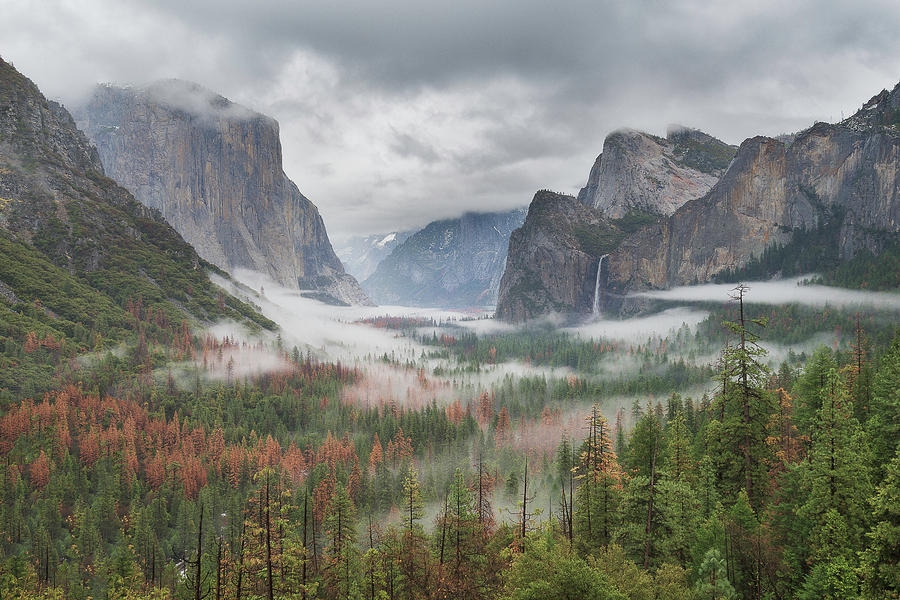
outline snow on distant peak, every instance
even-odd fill
[[[394,232],[389,234],[379,241],[375,243],[375,246],[379,248],[384,248],[386,244],[390,243],[396,239],[396,233]]]

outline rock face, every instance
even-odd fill
[[[228,271],[243,267],[264,273],[285,286],[315,291],[350,305],[369,302],[353,277],[347,275],[332,248],[319,212],[284,173],[277,121],[240,106],[191,83],[169,79],[143,88],[98,87],[88,102],[75,112],[78,123],[97,147],[105,172],[129,190],[142,204],[160,211],[165,218],[205,259]]]
[[[612,220],[591,229],[588,237],[603,242],[585,254],[596,258],[601,251],[611,253],[603,266],[604,298],[618,298],[631,291],[707,282],[723,271],[741,268],[774,244],[784,244],[795,239],[794,233],[835,225],[829,220],[840,214],[838,244],[840,256],[848,260],[863,249],[877,253],[900,233],[900,86],[876,95],[853,116],[837,124],[818,123],[806,131],[776,139],[756,136],[743,142],[722,177],[701,197],[670,202],[675,190],[693,194],[711,181],[695,173],[715,175],[729,157],[728,147],[700,132],[671,131],[665,141],[633,132],[620,132],[610,136],[579,199]],[[567,267],[561,249],[573,248],[573,232],[598,215],[580,215],[571,211],[530,233],[513,234],[497,315],[510,321],[530,318],[550,311],[585,312],[585,292],[596,279],[596,273],[584,267],[585,258],[574,252]],[[672,211],[667,217],[635,227],[634,215]],[[685,185],[683,168],[695,170],[691,185]],[[667,176],[656,178],[660,185],[648,186],[653,172]]]
[[[20,305],[43,308],[38,316],[70,338],[77,337],[78,328],[111,338],[128,325],[123,311],[114,310],[136,299],[174,318],[179,314],[204,322],[226,317],[241,321],[248,319],[268,328],[275,325],[211,284],[205,265],[192,247],[154,210],[137,202],[128,191],[106,176],[98,154],[63,106],[47,100],[33,83],[0,58],[0,262],[0,304],[9,304],[6,316],[23,311]]]
[[[373,274],[380,263],[398,246],[408,239],[415,231],[397,231],[384,234],[378,234],[352,237],[336,248],[336,252],[343,264],[346,271],[359,281],[363,281]]]
[[[511,237],[506,269],[501,286],[496,314],[498,318],[510,321],[522,321],[550,312],[590,313],[592,309],[599,258],[614,250],[629,234],[674,212],[686,202],[708,192],[731,162],[736,149],[700,131],[673,125],[665,139],[632,130],[620,130],[609,135],[577,199],[542,191],[534,197],[524,226]],[[601,277],[605,280],[608,270],[605,263]]]
[[[519,322],[552,312],[576,312],[589,313],[592,308],[598,262],[601,254],[592,236],[593,232],[611,228],[598,211],[581,203],[574,197],[541,190],[533,197],[523,226],[515,230],[510,237],[506,267],[501,280],[495,317],[504,321]]]
[[[672,125],[665,139],[641,132],[627,129],[616,131],[605,139],[602,153],[596,160],[590,172],[587,184],[579,193],[579,201],[600,211],[609,219],[620,219],[630,212],[637,212],[668,216],[687,201],[705,195],[724,172],[737,149],[700,131]]]
[[[622,290],[706,281],[718,271],[737,266],[743,256],[761,252],[768,244],[787,239],[790,234],[779,226],[791,221],[792,216],[797,217],[796,225],[801,226],[809,212],[809,207],[802,207],[803,215],[791,215],[784,202],[785,150],[783,144],[769,138],[754,138],[742,144],[732,167],[707,196],[684,205],[669,218],[641,230],[624,241],[609,257],[609,285]]]
[[[820,227],[823,216],[837,207],[844,218],[838,241],[841,257],[850,258],[863,248],[878,252],[886,236],[900,230],[900,84],[891,92],[881,92],[855,115],[838,124],[819,123],[797,135],[789,144],[760,136],[744,141],[727,173],[705,197],[687,203],[666,220],[650,226],[627,239],[609,258],[609,286],[619,291],[666,287],[707,281],[721,271],[742,266],[772,243],[789,241],[796,230]]]
[[[491,306],[496,303],[511,233],[525,219],[525,208],[507,212],[495,213],[466,213],[460,218],[433,222],[411,236],[395,248],[378,266],[374,272],[363,284],[366,291],[377,301],[381,303],[462,308]]]

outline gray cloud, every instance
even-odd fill
[[[733,144],[758,133],[773,135],[851,113],[872,95],[900,80],[900,10],[894,1],[762,0],[750,3],[697,0],[563,0],[555,3],[515,0],[432,3],[410,0],[315,2],[212,0],[82,0],[0,0],[0,52],[52,96],[70,102],[97,80],[140,84],[158,78],[176,77],[193,81],[281,121],[286,171],[320,208],[333,237],[413,226],[473,209],[505,209],[526,204],[538,187],[577,192],[609,131],[624,125],[662,134],[670,122],[699,127]]]
[[[431,164],[437,162],[441,158],[437,151],[429,144],[409,134],[394,130],[394,139],[390,146],[391,150],[401,157],[414,157],[425,163]]]

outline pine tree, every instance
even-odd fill
[[[656,565],[661,558],[666,532],[662,531],[665,521],[659,496],[659,483],[663,449],[662,428],[655,414],[648,410],[640,419],[633,430],[629,451],[632,475],[624,489],[621,514],[622,523],[617,532],[616,540],[628,551],[635,561],[647,568],[651,565]]]
[[[800,434],[794,422],[793,415],[793,402],[791,397],[782,387],[776,391],[777,401],[776,410],[769,418],[767,443],[770,449],[770,455],[769,478],[772,486],[776,488],[780,483],[781,478],[791,466],[799,462],[805,453],[805,447],[808,442],[808,438]]]
[[[324,522],[327,539],[326,562],[324,573],[325,592],[328,598],[354,598],[359,596],[360,588],[358,577],[358,550],[356,544],[356,522],[355,509],[345,486],[339,482],[336,487],[334,496],[326,512]]]
[[[403,503],[405,530],[409,532],[422,532],[422,526],[418,522],[424,515],[424,507],[418,479],[418,471],[411,465],[404,480],[403,489]]]
[[[578,468],[575,461],[575,457],[568,439],[564,438],[557,451],[556,461],[557,465],[557,474],[561,488],[560,519],[561,528],[571,544],[574,538],[574,520],[575,472]]]
[[[689,555],[696,529],[698,515],[700,507],[695,488],[696,480],[696,466],[693,461],[687,427],[683,413],[678,411],[665,430],[665,447],[660,486],[661,501],[664,507],[669,535],[666,541],[666,553],[677,558],[680,564],[686,563]]]
[[[587,418],[588,434],[581,448],[577,478],[580,482],[575,496],[574,517],[574,537],[579,548],[584,552],[603,547],[611,541],[618,523],[618,511],[621,494],[622,476],[612,444],[610,427],[598,406],[594,405],[590,414]]]
[[[841,544],[854,551],[861,550],[868,510],[866,499],[870,497],[872,491],[868,469],[869,464],[864,436],[854,416],[852,404],[844,384],[833,368],[827,375],[826,391],[817,412],[808,465],[804,474],[807,492],[807,500],[799,514],[812,522],[812,536],[825,525],[824,518],[830,509],[834,509],[846,523],[847,533]]]
[[[705,555],[698,571],[696,589],[699,600],[733,600],[736,596],[736,592],[727,577],[726,568],[726,562],[717,549],[710,549]]]
[[[546,600],[558,598],[562,599],[597,600],[624,600],[625,597],[617,592],[611,582],[598,570],[593,568],[582,559],[564,542],[553,537],[549,532],[541,531],[529,535],[524,551],[515,555],[511,564],[504,574],[505,586],[504,600]]]
[[[867,534],[868,541],[866,549],[862,556],[865,593],[870,600],[900,597],[900,444],[898,444],[895,456],[886,469],[887,475],[870,502],[873,509],[872,519],[874,524]]]
[[[873,462],[875,466],[876,476],[880,478],[883,474],[882,470],[893,458],[896,440],[900,439],[900,332],[898,332],[887,351],[882,357],[872,385],[872,399],[870,417],[866,425],[872,440]]]
[[[833,353],[830,348],[823,346],[815,351],[812,356],[806,363],[792,390],[796,398],[795,409],[795,421],[801,434],[809,434],[813,429],[815,425],[816,414],[821,406],[821,402],[827,392],[829,372],[837,369],[837,364]]]
[[[446,497],[445,508],[437,523],[440,538],[436,540],[438,553],[442,561],[445,582],[443,590],[449,597],[460,598],[481,598],[485,586],[495,574],[490,573],[493,566],[485,545],[488,539],[488,531],[484,523],[479,520],[476,498],[467,485],[461,470],[456,469]]]
[[[872,400],[872,385],[873,374],[867,357],[868,341],[861,325],[860,317],[857,312],[854,333],[854,340],[851,344],[852,356],[852,361],[849,365],[848,389],[854,403],[856,418],[862,423],[868,419]]]
[[[717,459],[718,478],[724,498],[736,498],[740,489],[746,489],[752,507],[762,507],[768,494],[768,474],[766,468],[768,453],[766,424],[772,411],[771,397],[765,390],[769,375],[768,369],[762,361],[767,353],[759,344],[759,337],[750,326],[765,327],[765,319],[750,319],[745,316],[744,299],[748,288],[743,283],[733,290],[732,299],[739,304],[738,321],[725,323],[736,339],[736,344],[725,346],[720,377],[724,388],[717,399],[720,427],[718,439],[712,440],[711,451]]]

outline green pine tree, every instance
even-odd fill
[[[867,534],[867,547],[862,556],[865,589],[866,597],[872,600],[880,600],[900,597],[900,444],[898,444],[895,456],[886,469],[887,475],[871,500],[873,526]]]

